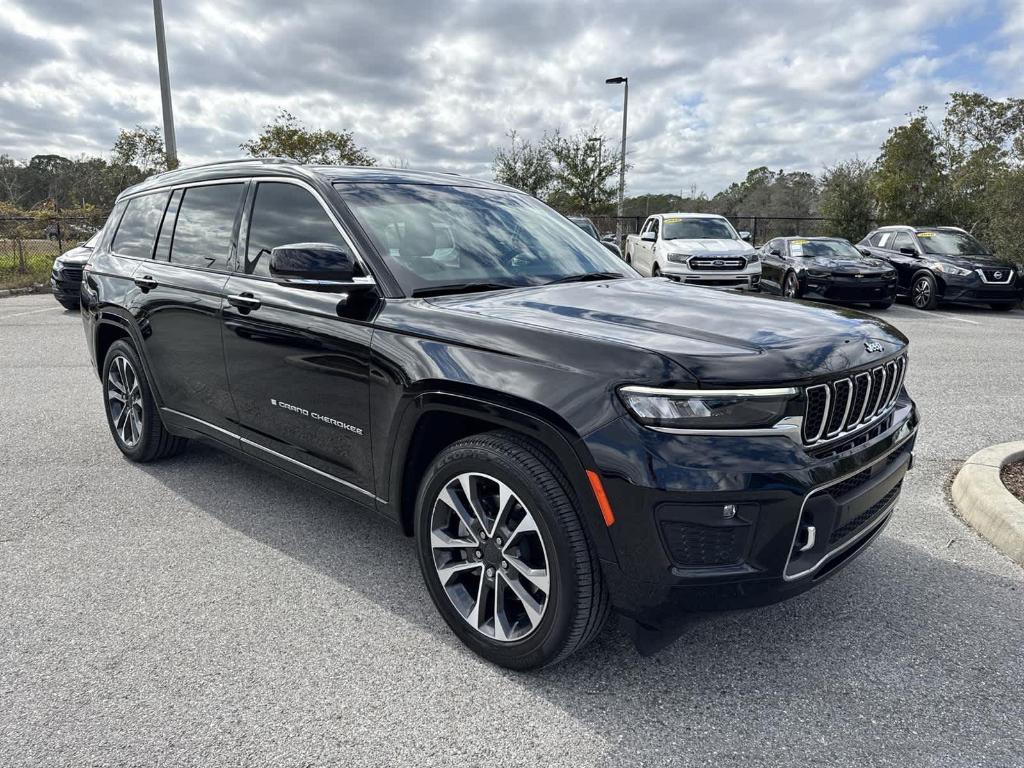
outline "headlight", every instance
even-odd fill
[[[818,278],[825,278],[829,277],[831,273],[823,270],[809,269],[806,273],[808,276]]]
[[[667,255],[667,259],[669,262],[676,263],[686,264],[690,258],[690,254],[676,253],[671,253]]]
[[[654,427],[689,429],[742,429],[772,427],[785,416],[788,404],[797,394],[796,388],[783,388],[736,390],[687,390],[661,389],[638,386],[627,386],[619,389],[620,397],[634,417],[643,424]]]
[[[63,267],[64,266],[63,257],[59,257],[55,259],[54,266],[55,269],[59,269]]]
[[[934,263],[933,268],[937,271],[946,274],[957,276],[967,276],[971,274],[971,270],[958,267],[942,263]]]
[[[747,255],[747,260],[748,264],[751,263],[756,263],[760,261],[758,252],[754,252],[754,253]]]

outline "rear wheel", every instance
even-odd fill
[[[104,402],[109,428],[117,446],[128,459],[138,462],[147,462],[173,455],[181,451],[187,443],[185,439],[169,434],[162,423],[152,391],[137,353],[130,343],[124,340],[118,340],[112,344],[106,355],[103,370],[103,386]]]
[[[434,604],[457,636],[476,653],[496,664],[513,669],[530,669],[557,662],[589,642],[599,631],[608,615],[608,598],[599,565],[584,532],[573,490],[558,467],[539,445],[509,432],[495,432],[462,439],[442,451],[424,475],[416,503],[416,537],[421,569]]]
[[[1007,303],[1005,302],[1003,303],[994,303],[990,304],[991,309],[998,311],[1007,312],[1013,310],[1017,306],[1016,302],[1011,302]]]
[[[655,263],[652,268],[651,277],[661,277],[661,272],[660,267]]]
[[[783,296],[790,298],[799,298],[800,293],[799,280],[794,272],[788,272],[783,283]]]
[[[911,299],[914,306],[919,309],[924,310],[932,310],[936,308],[939,302],[938,298],[937,285],[934,277],[930,273],[922,272],[915,276],[912,286],[911,293]]]

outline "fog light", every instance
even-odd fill
[[[736,506],[733,504],[724,505],[722,511],[724,519],[731,519],[735,517],[736,513]]]

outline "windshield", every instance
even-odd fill
[[[585,218],[570,218],[570,221],[595,239],[600,240],[599,234],[590,220]]]
[[[528,195],[500,190],[413,184],[390,184],[338,183],[335,187],[373,241],[407,294],[422,293],[434,288],[479,283],[493,287],[538,285],[586,274],[606,273],[634,277],[636,272],[564,217]]]
[[[942,231],[935,230],[931,231],[923,231],[916,233],[925,252],[929,254],[938,255],[988,255],[989,251],[978,241],[970,235],[964,232]]]
[[[814,257],[819,257],[831,259],[863,259],[862,254],[846,240],[797,240],[790,241],[790,251],[793,256]]]
[[[97,232],[83,244],[84,247],[95,248],[99,240],[102,233],[102,229]]]
[[[739,236],[727,220],[715,217],[696,218],[666,217],[663,221],[662,236],[663,240],[688,239],[729,239],[740,240]]]

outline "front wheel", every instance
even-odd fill
[[[661,272],[660,267],[655,263],[652,268],[651,276],[656,278],[661,276]]]
[[[937,288],[937,284],[934,277],[930,273],[924,272],[917,275],[914,279],[911,292],[911,296],[912,302],[915,308],[923,310],[932,310],[937,308],[939,302]]]
[[[442,451],[424,475],[417,500],[415,526],[420,566],[433,602],[454,633],[477,654],[498,665],[522,671],[558,662],[596,637],[608,615],[608,598],[599,565],[586,537],[574,493],[561,470],[539,445],[509,432],[494,432],[462,439]]]
[[[783,295],[788,298],[799,298],[800,292],[799,281],[795,273],[791,272],[788,272],[784,280],[783,287]]]

